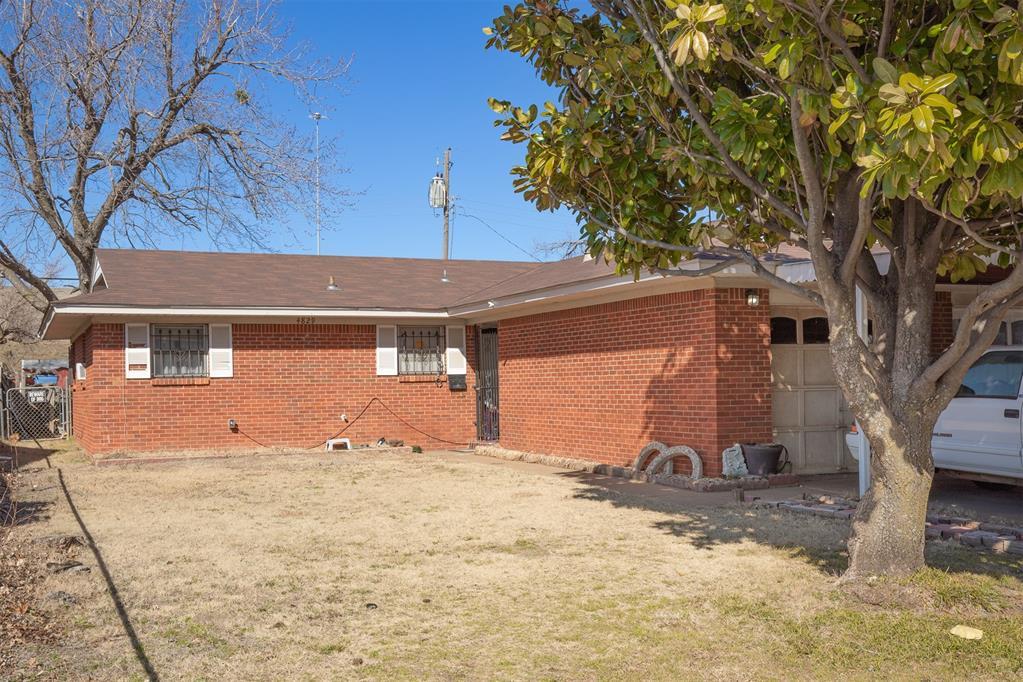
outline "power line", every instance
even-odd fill
[[[495,210],[489,207],[499,205],[467,199],[463,199],[459,196],[459,201],[466,204],[470,204],[474,208],[478,207],[488,214],[488,218],[494,222],[504,223],[537,231],[554,231],[560,229],[572,229],[572,226],[554,226],[543,224],[539,221],[533,222],[516,222],[518,220],[530,221],[530,213],[535,216],[537,212],[512,212],[500,210]],[[507,217],[515,218],[516,220],[509,220]],[[496,216],[506,216],[504,217],[494,217]]]
[[[530,258],[538,262],[544,262],[534,254],[529,252],[525,249],[504,235],[485,221],[477,216],[468,213],[463,210],[460,214],[466,217],[472,218],[478,221],[504,241],[512,246]]]

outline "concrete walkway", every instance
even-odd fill
[[[446,460],[469,461],[484,466],[498,466],[541,475],[549,475],[572,479],[582,484],[604,489],[612,493],[656,504],[695,508],[717,507],[737,504],[736,491],[716,492],[697,492],[581,471],[569,471],[544,465],[476,455],[471,453],[452,451],[439,451],[432,454]],[[1023,486],[1007,490],[986,490],[969,481],[938,476],[935,481],[929,506],[932,513],[969,517],[981,521],[1015,524],[1023,523]],[[797,499],[826,495],[855,498],[857,494],[857,477],[855,473],[802,476],[800,485],[759,490],[745,491],[745,502]]]

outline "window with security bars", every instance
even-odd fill
[[[151,331],[152,375],[156,377],[202,377],[209,376],[209,344],[208,327],[204,325],[153,325]]]
[[[439,375],[445,372],[445,336],[443,327],[398,327],[398,375]]]

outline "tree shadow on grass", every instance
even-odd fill
[[[13,525],[18,526],[22,526],[41,521],[47,520],[50,516],[46,512],[51,508],[52,504],[44,501],[21,501],[14,504],[14,520]]]
[[[99,548],[78,510],[67,487],[62,470],[58,468],[57,472],[59,485],[70,509],[97,563],[99,569],[106,583],[107,589],[124,630],[129,639],[137,659],[144,671],[147,679],[154,681],[159,679],[157,672],[149,659],[133,625],[119,591]]]
[[[0,457],[6,458],[10,458],[14,469],[17,470],[40,461],[45,461],[49,469],[50,466],[49,457],[58,451],[56,449],[36,446],[37,445],[28,446],[21,444],[15,445],[4,443],[0,443]]]
[[[848,563],[846,544],[850,528],[848,521],[801,514],[734,503],[722,503],[720,495],[701,500],[699,496],[711,494],[675,490],[665,487],[594,475],[586,472],[568,472],[560,476],[574,480],[578,486],[574,495],[576,499],[610,503],[616,507],[661,512],[666,517],[651,523],[653,528],[683,539],[696,548],[710,550],[718,546],[752,541],[787,553],[790,557],[804,561],[825,573],[836,577],[846,570]],[[1023,578],[1023,558],[1018,555],[1003,555],[944,542],[928,542],[926,555],[928,566],[948,572]],[[748,498],[755,496],[755,491],[747,491]]]

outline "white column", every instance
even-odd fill
[[[871,457],[869,441],[866,436],[862,427],[857,423],[858,454],[859,494],[862,497],[870,487],[870,461]],[[861,289],[857,286],[855,297],[856,319],[857,331],[863,340],[868,340],[868,317],[865,298]]]

